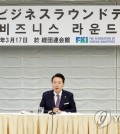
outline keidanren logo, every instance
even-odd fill
[[[95,115],[95,121],[97,125],[101,128],[108,125],[109,124],[111,120],[111,116],[110,111],[98,111]]]

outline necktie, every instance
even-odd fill
[[[59,96],[60,97],[59,95],[55,95],[57,96],[57,99],[55,107],[58,108],[59,108],[60,100]]]

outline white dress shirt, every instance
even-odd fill
[[[57,98],[57,94],[58,96],[59,94],[59,99],[61,99],[62,93],[62,89],[61,92],[58,94],[54,91],[54,101],[56,106]]]

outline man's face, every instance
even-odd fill
[[[61,78],[57,77],[56,77],[53,79],[52,86],[53,89],[57,94],[60,93],[61,89],[62,90],[64,86],[64,84]]]

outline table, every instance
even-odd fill
[[[60,114],[55,115],[43,114],[7,114],[3,113],[5,114],[0,114],[0,134],[120,134],[120,120],[116,120],[118,121],[116,123],[113,118],[110,123],[110,124],[104,127],[100,128],[96,123],[94,119],[94,115],[90,115],[72,114],[64,114],[58,115]]]

